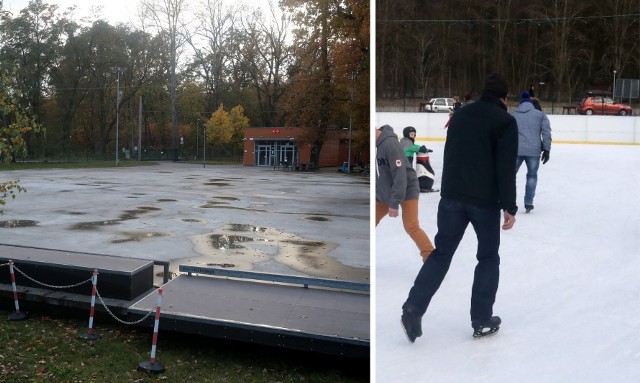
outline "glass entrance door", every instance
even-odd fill
[[[255,158],[256,166],[281,166],[286,165],[291,166],[298,162],[298,152],[296,147],[292,141],[286,140],[288,141],[262,141],[256,142],[255,149]]]
[[[256,154],[255,156],[256,166],[272,166],[272,149],[271,145],[260,144],[256,144]]]

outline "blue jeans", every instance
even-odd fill
[[[450,199],[442,198],[439,203],[437,218],[438,231],[435,237],[435,249],[422,266],[406,301],[403,307],[409,307],[420,315],[424,315],[433,296],[439,288],[449,268],[454,254],[462,238],[469,223],[471,223],[477,236],[478,244],[476,257],[478,262],[475,269],[471,301],[471,320],[482,322],[488,320],[493,314],[493,307],[498,287],[500,258],[498,252],[500,241],[500,211],[499,207],[487,208],[479,207],[473,204]]]
[[[516,165],[516,174],[524,161],[527,168],[526,181],[524,201],[525,205],[533,205],[537,183],[537,173],[539,168],[540,162],[540,156],[517,156]]]

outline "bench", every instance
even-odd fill
[[[565,113],[566,110],[567,114],[576,114],[576,106],[562,106],[563,110],[562,114],[566,114]]]
[[[233,270],[219,268],[184,265],[179,265],[179,271],[184,272],[191,276],[191,274],[199,274],[244,279],[249,279],[274,282],[303,285],[306,288],[313,286],[368,292],[370,291],[370,287],[369,283],[352,281],[317,278],[277,274],[257,272]]]
[[[280,169],[280,168],[284,171],[288,171],[292,170],[292,167],[290,162],[286,161],[282,161],[280,162],[274,163],[274,170]]]

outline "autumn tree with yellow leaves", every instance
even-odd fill
[[[244,134],[244,129],[249,126],[249,120],[244,114],[244,108],[239,105],[235,107],[229,112],[224,110],[224,105],[221,104],[206,123],[207,143],[219,145],[229,144],[233,146],[241,147]]]

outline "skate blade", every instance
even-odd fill
[[[495,327],[497,328],[490,328],[490,329],[486,331],[478,330],[474,331],[473,337],[477,339],[493,335],[497,333],[499,329],[499,327]]]
[[[415,339],[413,340],[412,341],[405,327],[403,322],[402,321],[402,317],[400,321],[401,322],[401,326],[406,337],[409,342],[413,344],[415,341]]]

